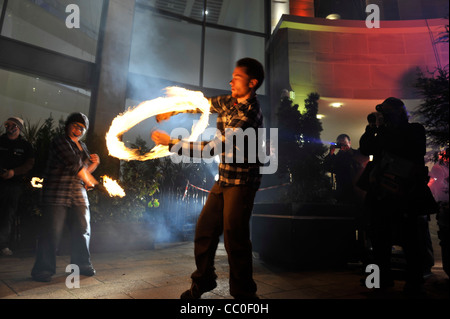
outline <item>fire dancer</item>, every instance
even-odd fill
[[[54,139],[50,147],[49,156],[44,174],[44,184],[42,197],[43,211],[43,222],[38,242],[36,260],[31,273],[33,279],[37,281],[48,282],[55,273],[56,267],[56,254],[66,218],[70,224],[71,234],[71,264],[78,265],[81,275],[92,276],[96,273],[90,259],[89,243],[90,235],[90,218],[89,203],[86,190],[94,187],[98,182],[90,175],[98,166],[100,162],[98,154],[89,154],[85,144],[81,140],[89,126],[88,118],[82,113],[71,113],[65,123],[65,134]]]
[[[34,156],[34,151],[32,145],[21,136],[24,126],[23,119],[16,117],[11,117],[4,123],[6,131],[0,138],[0,208],[0,254],[9,256],[13,254],[9,247],[9,241],[12,226],[17,209],[20,197],[23,191],[23,186],[24,177],[33,167],[35,161]]]
[[[171,150],[180,148],[178,154],[185,154],[182,149],[189,149],[191,156],[203,153],[205,147],[212,149],[222,147],[220,152],[221,160],[219,167],[219,178],[212,188],[200,215],[196,226],[194,254],[197,268],[191,275],[192,283],[190,289],[181,294],[181,299],[198,299],[204,293],[213,289],[217,286],[214,259],[220,235],[224,233],[224,242],[228,255],[230,269],[229,286],[231,295],[235,298],[257,298],[256,292],[257,286],[253,279],[252,254],[252,247],[250,239],[249,222],[253,206],[254,198],[261,181],[260,164],[247,161],[243,163],[236,161],[230,162],[223,145],[227,129],[257,129],[263,127],[263,118],[256,92],[264,80],[264,68],[257,60],[245,58],[237,61],[230,83],[231,87],[231,95],[210,98],[211,112],[218,113],[217,124],[217,129],[221,134],[221,139],[218,143],[190,142],[183,140],[171,140],[169,135],[160,131],[156,131],[151,135],[156,144],[168,145]],[[166,120],[176,113],[167,113],[157,116],[157,121]],[[248,142],[243,148],[249,148]]]

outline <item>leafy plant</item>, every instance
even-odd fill
[[[286,96],[281,102],[278,114],[279,126],[279,172],[282,174],[289,174],[289,179],[291,183],[285,194],[285,200],[292,201],[306,201],[311,202],[328,200],[330,196],[330,182],[322,165],[322,159],[326,149],[320,139],[320,133],[322,130],[322,125],[317,118],[318,106],[318,101],[320,97],[317,93],[311,93],[305,101],[305,107],[306,111],[302,114],[298,110],[299,105],[293,105],[292,101]]]
[[[416,83],[416,87],[424,102],[419,106],[418,110],[412,113],[426,126],[428,146],[437,152],[441,149],[449,147],[449,65],[442,67],[438,66],[434,71],[428,71],[426,75],[423,71],[419,70]],[[445,31],[441,33],[435,44],[445,44],[448,48],[449,36],[449,28],[446,24]]]

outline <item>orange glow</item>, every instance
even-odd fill
[[[290,8],[290,14],[292,15],[304,17],[313,17],[315,16],[314,9],[314,0],[290,0],[289,4]]]
[[[126,195],[124,191],[120,185],[116,181],[105,175],[106,176],[102,176],[103,181],[103,185],[108,192],[111,198],[112,197],[116,196],[120,197],[124,197]]]
[[[114,119],[106,136],[106,143],[110,155],[123,160],[136,160],[143,161],[167,156],[173,154],[169,151],[168,146],[158,145],[144,155],[139,155],[139,150],[127,148],[120,138],[123,134],[142,121],[146,119],[162,113],[173,112],[183,113],[189,110],[201,109],[202,113],[200,120],[193,126],[191,135],[188,140],[194,141],[199,137],[208,125],[210,109],[210,102],[203,96],[202,92],[191,91],[183,88],[175,87],[169,87],[164,90],[166,90],[166,97],[161,97],[140,103],[137,107],[130,109],[124,113],[119,115]]]
[[[31,183],[32,187],[37,188],[41,188],[43,187],[42,182],[43,184],[43,179],[38,177],[34,177],[31,179]]]

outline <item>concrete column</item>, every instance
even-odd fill
[[[124,111],[127,89],[127,79],[128,75],[135,4],[135,0],[110,0],[107,9],[103,36],[99,41],[99,48],[96,60],[96,70],[94,87],[92,91],[90,114],[91,125],[89,131],[88,143],[92,143],[96,149],[91,149],[100,155],[102,163],[97,171],[115,177],[119,176],[119,160],[108,156],[109,153],[106,147],[106,143],[105,136],[114,118]]]
[[[127,87],[127,82],[131,45],[131,41],[135,4],[135,0],[109,0],[109,4],[106,21],[103,45],[100,56],[96,56],[100,68],[99,79],[97,91],[94,97],[93,114],[90,114],[94,125],[92,128],[96,135],[105,135],[113,119],[120,113],[124,111]]]

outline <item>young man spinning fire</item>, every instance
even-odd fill
[[[231,95],[214,97],[209,99],[212,113],[218,113],[217,124],[217,129],[221,136],[219,143],[191,142],[183,140],[172,140],[169,135],[161,131],[153,131],[152,138],[156,144],[168,145],[170,149],[179,149],[179,155],[183,149],[189,149],[191,155],[196,154],[203,154],[204,147],[214,145],[220,149],[219,179],[212,188],[199,217],[196,226],[194,255],[197,269],[191,274],[192,284],[190,289],[181,294],[181,299],[199,299],[203,293],[213,290],[217,286],[214,259],[220,236],[224,232],[224,242],[228,257],[230,271],[229,278],[230,293],[235,299],[252,298],[258,298],[256,294],[257,287],[253,279],[252,254],[252,248],[249,223],[255,195],[261,181],[260,163],[254,163],[246,157],[244,161],[231,161],[230,156],[235,158],[234,153],[241,151],[234,144],[234,150],[225,152],[225,142],[226,130],[247,129],[257,130],[263,127],[263,117],[256,94],[264,79],[264,70],[261,63],[251,58],[243,58],[237,62],[230,82],[231,88]],[[165,113],[157,116],[157,121],[166,120],[177,113]],[[250,142],[246,140],[247,150]]]

